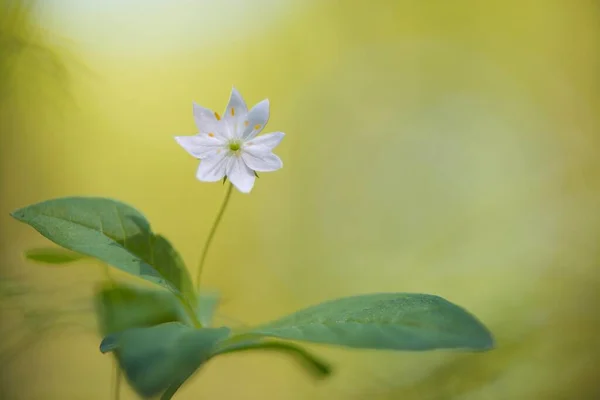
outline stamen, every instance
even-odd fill
[[[220,120],[221,118],[221,116],[216,112],[214,112],[214,114],[217,120]]]

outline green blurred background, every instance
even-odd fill
[[[294,0],[148,1],[0,0],[0,133],[1,389],[1,399],[109,399],[112,371],[111,358],[100,354],[90,303],[91,290],[103,277],[101,266],[91,263],[52,268],[25,262],[21,254],[28,248],[49,244],[39,234],[7,216],[15,208],[58,196],[99,194],[135,204],[179,249],[190,266],[194,267],[225,187],[195,181],[197,162],[176,145],[173,135],[194,134],[191,101],[221,111],[234,84],[251,105],[268,96],[272,103],[269,130],[288,134],[277,150],[285,169],[261,176],[250,196],[235,193],[206,265],[204,282],[223,293],[222,320],[256,323],[335,296],[381,291],[432,292],[470,309],[495,332],[499,347],[490,353],[466,354],[453,352],[401,353],[354,351],[317,346],[312,349],[333,362],[337,373],[327,381],[315,382],[287,359],[273,354],[236,354],[213,361],[182,389],[177,399],[462,399],[600,399],[598,334],[600,289],[600,4],[596,1],[503,0],[407,1]],[[128,388],[123,398],[136,398]]]

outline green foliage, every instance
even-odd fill
[[[97,291],[95,297],[96,309],[100,330],[103,335],[119,332],[133,328],[148,327],[169,322],[180,322],[190,325],[194,325],[180,299],[171,292],[160,289],[146,288],[121,283],[109,282],[102,285]],[[199,304],[196,311],[199,319],[204,327],[210,326],[218,303],[218,296],[214,293],[199,295]]]
[[[489,331],[473,316],[462,308],[434,295],[401,293],[382,293],[348,297],[330,301],[304,309],[275,321],[244,332],[245,335],[256,335],[366,349],[416,350],[426,350],[446,348],[458,348],[476,350],[487,350],[493,348],[493,339]]]
[[[219,342],[227,337],[230,332],[228,328],[210,328],[196,329],[177,322],[171,322],[151,327],[131,329],[105,337],[100,346],[102,353],[115,352],[120,365],[133,388],[146,399],[162,394],[162,399],[170,399],[175,392],[202,364],[208,360]]]
[[[169,400],[193,373],[210,359],[219,355],[248,351],[270,351],[290,355],[317,378],[329,376],[332,370],[328,364],[297,345],[277,340],[265,339],[269,337],[366,349],[412,350],[453,349],[489,350],[495,343],[488,329],[466,310],[437,296],[425,294],[395,293],[368,294],[337,299],[306,308],[272,322],[242,331],[232,337],[228,327],[210,328],[219,300],[217,293],[196,293],[180,256],[165,238],[152,232],[150,224],[140,212],[118,201],[102,198],[69,197],[42,202],[14,211],[13,217],[32,226],[44,236],[66,249],[32,249],[25,254],[28,259],[51,264],[62,264],[75,261],[87,256],[96,258],[133,275],[161,285],[169,289],[145,288],[108,281],[96,291],[95,300],[99,328],[104,338],[100,346],[102,352],[113,352],[126,377],[137,393],[146,398],[159,396]]]
[[[149,327],[169,322],[185,322],[186,318],[179,300],[173,293],[163,290],[151,289],[117,283],[105,283],[97,292],[95,298],[96,310],[100,331],[104,335],[120,332],[134,328]]]
[[[180,256],[165,238],[152,232],[150,225],[143,215],[131,206],[111,199],[91,197],[68,197],[41,202],[15,211],[11,215],[19,221],[29,224],[44,236],[64,248],[96,258],[133,275],[138,276],[168,288],[185,298],[192,305],[196,305],[195,294],[189,275]]]
[[[136,360],[149,358],[152,368],[171,362],[178,363],[182,357],[176,345],[160,348],[162,343],[156,343],[154,348],[151,342],[143,342],[144,338],[152,338],[160,331],[138,331],[134,329],[168,326],[161,331],[167,338],[175,332],[184,332],[182,323],[193,325],[180,299],[171,292],[159,289],[147,288],[108,281],[100,287],[95,296],[97,317],[100,330],[105,339],[102,346],[103,351],[113,351],[124,339],[126,348],[119,359],[119,351],[115,354],[120,365],[126,373],[134,389],[141,395],[146,395],[148,390],[154,390],[145,378],[154,379],[153,372],[136,372]],[[186,368],[182,365],[180,370],[172,371],[173,375],[158,376],[158,383],[164,399],[169,399],[185,381],[198,367]],[[218,296],[213,293],[199,296],[200,302],[197,309],[198,317],[204,326],[209,326],[218,302]],[[142,344],[137,347],[126,341],[129,336],[138,337],[130,331],[141,333]],[[199,348],[192,348],[191,351],[204,351],[198,343]],[[203,332],[212,332],[204,329]],[[178,323],[174,325],[168,323]]]
[[[36,248],[27,250],[24,254],[26,259],[40,263],[56,265],[62,265],[81,260],[87,257],[86,255],[70,251],[60,248]]]
[[[142,396],[152,396],[162,393],[165,399],[170,398],[184,382],[201,364],[218,355],[247,351],[271,351],[290,355],[317,378],[323,378],[329,375],[331,370],[328,364],[296,345],[282,342],[255,339],[231,342],[223,341],[221,345],[216,344],[204,353],[202,342],[203,338],[210,341],[214,336],[198,336],[197,340],[187,338],[188,332],[224,332],[219,335],[219,341],[226,339],[229,333],[229,328],[212,329],[193,329],[180,301],[175,295],[168,291],[109,282],[103,285],[96,294],[96,306],[101,333],[105,336],[100,349],[105,352],[117,350],[115,355],[134,389]],[[199,317],[204,326],[209,326],[218,302],[218,296],[214,293],[200,295]],[[180,350],[192,343],[187,351],[199,351],[199,361],[192,357],[188,362],[184,357],[186,353]],[[148,370],[138,370],[146,363]],[[161,368],[169,369],[161,374]]]

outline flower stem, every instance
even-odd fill
[[[215,220],[211,228],[210,232],[203,249],[200,261],[198,267],[197,272],[196,287],[199,292],[199,288],[200,290],[201,275],[208,251],[220,222],[228,204],[233,188],[233,186],[230,182],[222,204]]]

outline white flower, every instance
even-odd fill
[[[249,193],[254,185],[256,176],[255,172],[268,172],[280,169],[283,165],[279,157],[271,152],[280,143],[284,136],[282,132],[269,133],[257,137],[269,120],[269,101],[266,99],[256,104],[249,112],[241,94],[233,87],[229,102],[222,118],[219,114],[194,103],[193,108],[194,117],[199,133],[193,136],[179,136],[174,139],[191,155],[201,160],[196,176],[198,180],[206,182],[213,182],[221,180],[226,176],[240,192]]]

